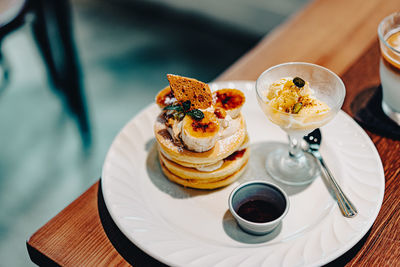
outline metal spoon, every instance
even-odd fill
[[[307,151],[313,155],[318,160],[328,179],[327,180],[336,197],[339,207],[342,213],[346,217],[354,217],[358,212],[356,208],[346,196],[343,192],[335,179],[325,163],[319,151],[320,146],[322,139],[321,130],[317,129],[312,132],[306,136],[304,136],[304,140],[309,144],[308,150]]]

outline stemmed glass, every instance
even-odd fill
[[[313,130],[326,124],[335,116],[340,109],[343,103],[345,95],[345,87],[341,79],[333,72],[323,67],[311,63],[295,62],[291,62],[278,65],[270,68],[262,73],[256,82],[256,92],[259,105],[270,121],[277,125],[288,134],[289,142],[289,148],[278,148],[267,155],[266,166],[267,172],[275,179],[283,183],[293,185],[304,185],[312,182],[319,173],[319,166],[313,156],[308,153],[303,153],[301,146],[302,137],[313,131]],[[313,93],[316,98],[326,103],[331,109],[326,112],[304,115],[287,113],[276,109],[270,106],[266,95],[267,91],[272,83],[284,77],[299,77],[308,82]]]

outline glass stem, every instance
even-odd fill
[[[301,147],[301,140],[302,136],[297,136],[288,134],[289,144],[289,156],[292,158],[297,159],[303,156],[304,155],[302,150]]]

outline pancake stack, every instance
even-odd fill
[[[200,189],[214,189],[228,185],[240,177],[248,163],[249,155],[249,141],[245,122],[240,110],[245,101],[244,95],[240,90],[232,89],[224,89],[211,93],[208,85],[194,79],[167,74],[170,85],[159,92],[156,98],[156,102],[161,109],[160,115],[158,116],[154,125],[154,132],[158,146],[159,158],[162,170],[166,177],[172,181],[183,186]]]

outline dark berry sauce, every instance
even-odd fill
[[[250,200],[245,202],[238,208],[237,212],[239,216],[246,220],[257,223],[263,223],[272,221],[278,218],[282,215],[282,210],[278,208],[275,204],[267,201],[258,199]]]

